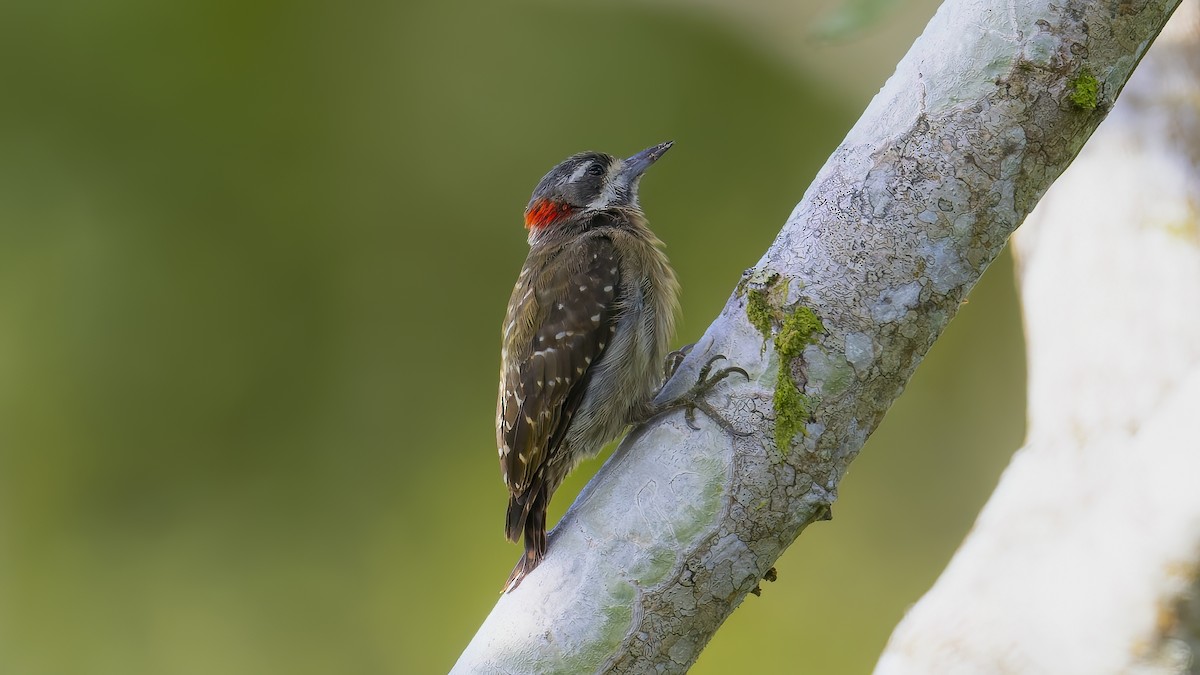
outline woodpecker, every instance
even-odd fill
[[[569,472],[581,461],[595,455],[628,427],[667,408],[655,408],[651,401],[663,382],[662,368],[674,330],[679,284],[658,239],[650,230],[638,199],[639,178],[673,145],[669,140],[624,159],[597,152],[575,154],[553,168],[537,185],[524,213],[530,250],[515,284],[504,321],[496,424],[499,461],[509,495],[505,527],[506,537],[516,543],[523,534],[525,553],[510,576],[504,591],[511,591],[540,563],[546,551],[546,513],[549,500]],[[727,368],[708,378],[709,362],[691,393],[696,394],[739,368]],[[694,402],[688,402],[690,424]]]

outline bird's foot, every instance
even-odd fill
[[[731,366],[712,371],[715,362],[727,359],[724,355],[712,356],[700,370],[696,383],[688,390],[671,401],[654,407],[647,418],[656,416],[664,412],[680,408],[684,409],[686,423],[695,431],[700,429],[695,423],[695,413],[698,409],[728,432],[739,437],[751,434],[738,431],[714,408],[704,398],[718,383],[733,374],[739,374],[749,380],[748,372],[738,366]],[[668,355],[665,366],[668,377],[675,372],[693,346],[689,345]]]

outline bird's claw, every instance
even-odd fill
[[[718,354],[709,359],[699,372],[696,384],[683,396],[685,412],[685,421],[691,429],[698,431],[699,427],[695,424],[695,411],[698,409],[715,422],[724,430],[736,436],[747,436],[752,434],[746,432],[740,432],[702,397],[722,380],[735,373],[742,375],[747,381],[751,380],[746,370],[736,366],[731,366],[720,369],[713,373],[712,369],[715,362],[728,359],[724,354]]]
[[[692,391],[698,394],[702,394],[713,386],[733,373],[737,373],[741,375],[749,381],[750,377],[746,370],[740,367],[732,366],[721,369],[710,375],[714,363],[720,360],[727,360],[726,356],[722,354],[717,354],[711,358],[700,370],[698,376],[698,382],[692,387]]]
[[[664,361],[664,381],[669,380],[675,373],[694,347],[696,343],[692,343],[681,348],[670,352]]]

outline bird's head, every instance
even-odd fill
[[[544,176],[535,189],[525,212],[525,223],[532,236],[537,232],[574,217],[607,209],[624,207],[638,208],[638,185],[642,174],[672,146],[673,140],[653,146],[625,159],[620,159],[604,153],[586,152],[574,155],[559,164]]]

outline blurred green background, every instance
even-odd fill
[[[520,213],[536,180],[556,161],[585,148],[624,154],[668,138],[678,145],[643,183],[643,202],[684,283],[680,344],[699,337],[744,270],[758,259],[814,175],[937,4],[922,1],[833,45],[816,44],[803,23],[837,6],[747,3],[746,19],[718,0],[696,10],[679,3],[197,2],[7,0],[0,12],[0,673],[22,675],[434,673],[447,671],[486,615],[520,550],[501,536],[505,493],[495,458],[493,420],[501,317],[526,248]],[[862,673],[870,669],[893,626],[942,569],[1022,437],[1023,360],[1019,319],[1007,255],[986,276],[852,468],[831,523],[814,526],[779,560],[779,580],[741,606],[705,652],[693,673]],[[600,463],[592,462],[570,479],[552,506],[555,519]]]

